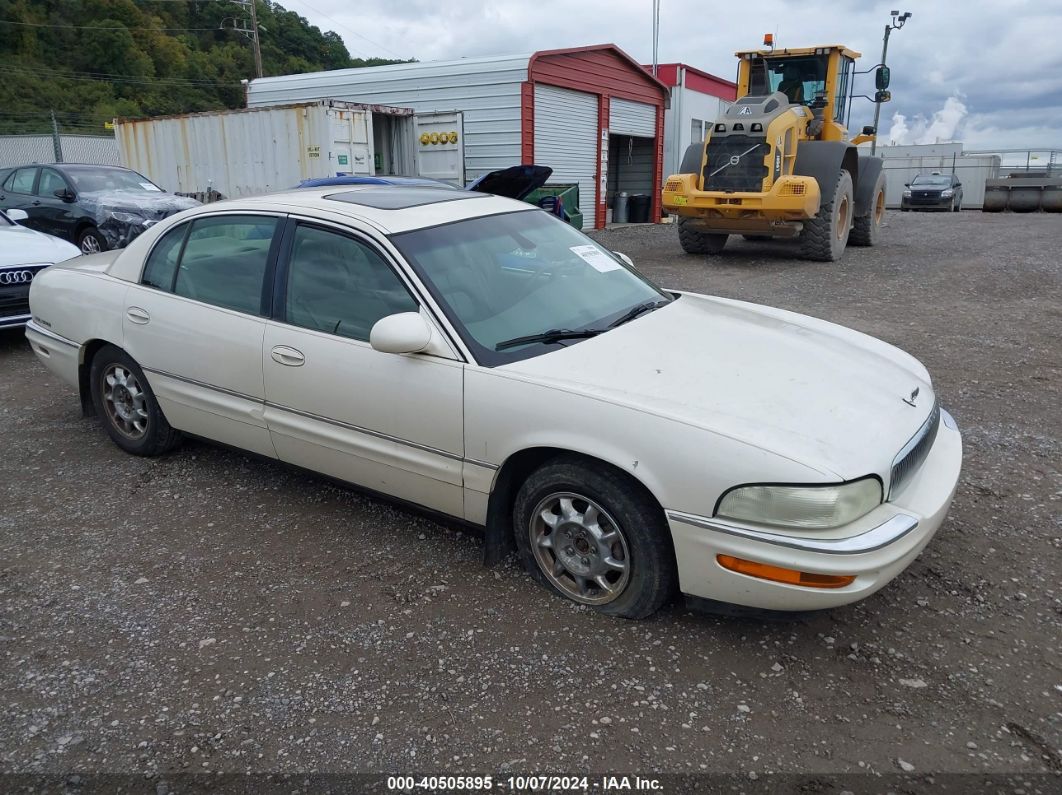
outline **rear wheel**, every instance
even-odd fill
[[[805,223],[800,236],[801,256],[807,259],[822,261],[835,261],[842,255],[848,242],[852,220],[853,198],[853,185],[851,176],[847,170],[842,170],[836,183],[831,191],[823,190],[823,197],[830,196],[829,201],[824,201],[816,216]]]
[[[94,406],[112,440],[125,451],[135,455],[148,456],[160,455],[174,447],[181,435],[168,424],[141,369],[131,357],[115,346],[107,345],[100,349],[93,358],[90,371],[90,381]]]
[[[558,458],[542,466],[527,479],[517,494],[513,514],[515,540],[525,567],[543,584],[564,597],[607,614],[635,619],[650,616],[670,598],[676,587],[675,561],[670,536],[662,511],[640,485],[615,469],[574,458]]]
[[[850,244],[860,246],[873,246],[877,244],[879,239],[886,208],[885,202],[886,184],[884,174],[880,174],[875,182],[871,197],[871,201],[866,214],[855,218],[849,239]]]
[[[729,236],[725,234],[708,233],[700,231],[693,227],[694,219],[680,218],[678,224],[678,234],[681,246],[687,254],[712,255],[720,253],[725,246]]]

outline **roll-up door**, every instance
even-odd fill
[[[579,188],[579,208],[583,214],[585,227],[592,227],[597,200],[596,177],[598,134],[598,97],[594,94],[569,90],[536,83],[534,107],[534,148],[536,164],[550,167],[553,171],[548,183],[578,182]]]
[[[613,97],[610,101],[610,109],[609,130],[610,134],[654,138],[656,134],[656,118],[657,106]]]

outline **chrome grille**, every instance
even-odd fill
[[[923,424],[897,455],[892,465],[890,483],[890,496],[894,491],[903,486],[918,469],[924,461],[935,440],[940,420],[940,410],[939,403],[935,401],[929,416]]]

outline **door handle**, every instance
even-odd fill
[[[33,207],[34,206],[40,206],[41,202],[38,200],[36,200],[32,202]]]
[[[280,345],[272,348],[271,352],[271,356],[273,360],[282,365],[295,367],[302,366],[305,362],[305,356],[299,351],[291,347]]]
[[[148,323],[150,319],[149,313],[145,310],[135,306],[127,308],[127,316],[131,322],[143,325]]]

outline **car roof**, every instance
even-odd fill
[[[346,185],[299,189],[208,204],[196,209],[203,213],[218,209],[270,210],[281,212],[306,212],[312,216],[315,211],[348,217],[366,222],[388,234],[404,232],[489,215],[538,209],[527,203],[488,194],[426,187],[386,185]]]

